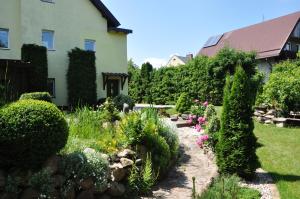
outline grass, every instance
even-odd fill
[[[258,142],[260,146],[257,150],[257,154],[261,163],[262,168],[270,173],[275,182],[280,193],[282,199],[300,199],[300,128],[279,128],[273,125],[266,125],[255,122],[255,126],[254,133],[258,138]],[[221,115],[222,107],[218,106],[220,107],[216,107],[219,116]]]
[[[255,127],[254,134],[258,137],[258,141],[261,146],[257,151],[257,155],[258,155],[263,169],[268,171],[273,178],[279,190],[282,199],[295,199],[300,198],[300,129],[294,128],[278,128],[272,125],[271,126],[267,126],[259,123],[255,123]]]

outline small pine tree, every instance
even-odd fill
[[[190,110],[192,103],[189,97],[186,93],[182,93],[179,98],[176,104],[176,110],[180,113],[184,113]]]
[[[252,118],[252,104],[250,80],[243,68],[238,66],[231,84],[230,79],[231,78],[227,77],[226,85],[224,91],[223,111],[221,121],[221,129],[217,146],[217,164],[221,173],[233,174],[237,174],[241,177],[248,179],[252,179],[254,172],[258,165],[258,159],[256,155],[256,138],[253,132],[254,126]]]

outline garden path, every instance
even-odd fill
[[[180,128],[176,128],[175,123],[171,122],[170,119],[165,119],[165,123],[171,127],[178,134],[180,143],[180,157],[178,163],[158,185],[154,189],[153,193],[153,197],[147,197],[147,199],[153,198],[160,199],[190,199],[192,194],[192,189],[193,185],[192,178],[195,177],[196,179],[195,185],[197,193],[201,193],[210,183],[212,178],[217,175],[217,167],[213,160],[213,155],[210,153],[205,155],[201,149],[196,145],[196,138],[200,135],[192,128],[188,127]]]

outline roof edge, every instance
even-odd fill
[[[130,34],[134,32],[130,29],[128,29],[113,27],[109,27],[108,30],[108,32],[114,32],[119,33]]]

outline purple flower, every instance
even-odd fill
[[[209,101],[205,101],[203,104],[203,106],[207,107],[209,103],[207,102]]]

